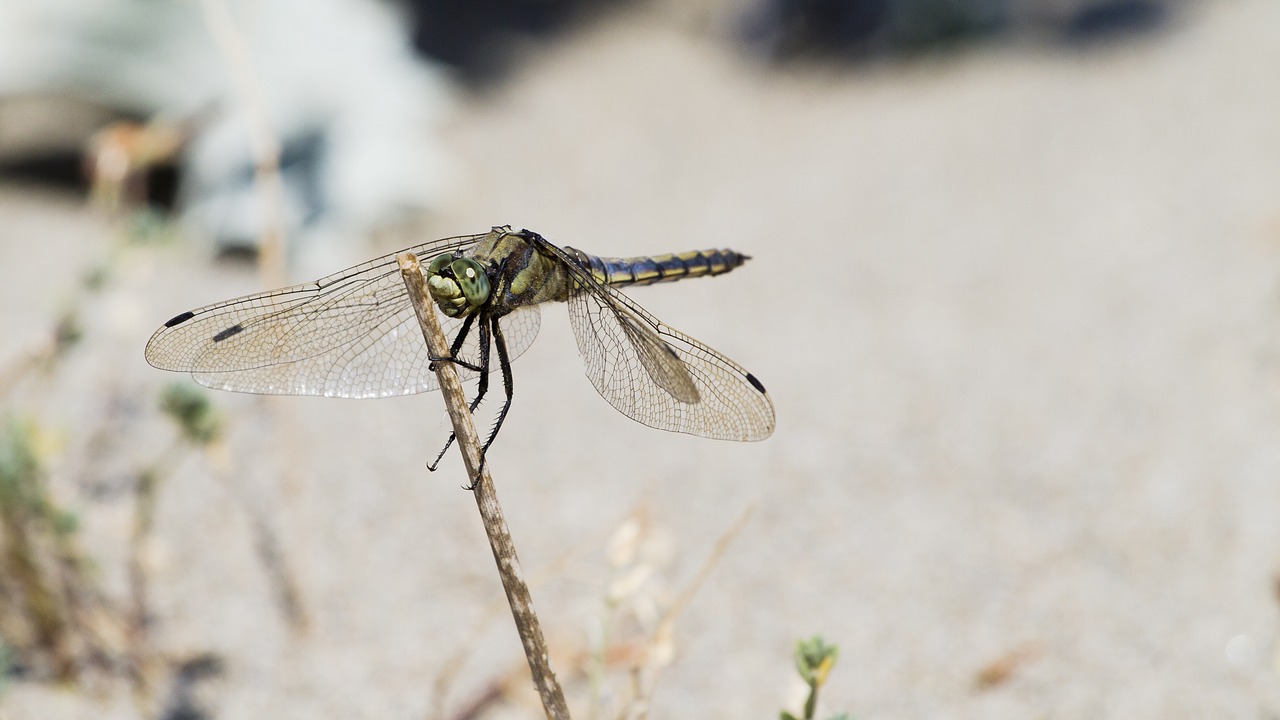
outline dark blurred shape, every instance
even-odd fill
[[[212,690],[204,687],[208,682],[222,677],[225,672],[224,662],[219,656],[206,653],[179,662],[174,669],[170,691],[165,708],[160,715],[161,720],[208,720],[216,716],[210,709]]]
[[[472,2],[458,2],[454,0],[400,0],[410,13],[413,43],[418,51],[457,70],[463,78],[472,82],[490,80],[500,75],[516,62],[513,40],[551,36],[596,13],[626,4],[630,0],[476,0]]]
[[[127,113],[58,93],[45,95],[25,94],[10,95],[0,92],[0,178],[10,178],[20,182],[67,190],[82,194],[88,189],[89,179],[84,166],[83,147],[91,136],[107,123],[134,118]],[[5,21],[0,13],[0,24]]]
[[[115,212],[127,207],[166,211],[175,209],[180,178],[179,165],[182,151],[189,142],[194,128],[167,122],[143,122],[132,119],[110,122],[84,143],[85,148],[81,160],[81,174],[88,179],[90,193],[101,208]]]
[[[80,152],[68,151],[53,151],[47,154],[33,154],[28,156],[13,158],[0,158],[0,176],[23,182],[72,190],[81,193],[87,191],[88,183],[83,171],[83,159]]]
[[[739,33],[745,43],[765,56],[782,60],[799,57],[826,56],[855,60],[884,55],[909,54],[999,35],[1030,34],[1072,42],[1114,37],[1157,29],[1165,22],[1176,0],[981,0],[759,0],[740,16]]]
[[[747,44],[768,56],[780,59],[813,55],[830,55],[859,59],[886,52],[910,50],[955,40],[989,34],[1002,29],[1006,21],[1006,0],[762,0],[743,16],[741,34]]]
[[[1103,39],[1125,34],[1155,30],[1167,20],[1169,9],[1166,4],[1152,0],[1111,0],[1090,5],[1077,13],[1065,29],[1065,36],[1073,41]]]
[[[96,180],[93,153],[101,143],[105,127],[143,127],[143,118],[133,114],[61,96],[11,98],[0,96],[0,177],[84,195]],[[152,209],[168,211],[174,209],[178,202],[179,158],[176,154],[141,167],[141,201]]]
[[[167,211],[173,210],[176,206],[179,189],[180,175],[178,166],[174,164],[164,164],[155,166],[148,171],[146,187],[147,191],[145,200],[148,206]]]

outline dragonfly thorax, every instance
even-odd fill
[[[437,256],[427,268],[427,281],[430,294],[442,312],[449,317],[464,317],[475,312],[488,300],[491,290],[490,280],[482,265],[475,260],[448,253]]]

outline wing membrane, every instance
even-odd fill
[[[641,318],[634,317],[624,308],[618,308],[617,318],[636,355],[649,378],[675,399],[687,404],[699,402],[700,396],[697,387],[677,352],[660,338],[658,334]]]
[[[191,372],[196,381],[211,388],[255,393],[311,395],[359,398],[397,396],[437,389],[435,374],[430,370],[427,350],[393,253],[312,282],[222,302],[179,315],[154,334],[146,347],[146,359],[157,368]],[[500,320],[513,359],[530,346],[540,325],[536,306],[519,309]],[[408,248],[426,262],[439,253],[472,247],[483,235],[442,239]],[[479,362],[474,329],[459,354],[470,363]],[[444,330],[451,343],[463,322],[438,314]],[[466,378],[476,374],[458,365],[459,374]]]
[[[715,350],[661,322],[615,288],[601,284],[561,249],[544,241],[539,246],[560,258],[570,269],[575,285],[568,301],[571,320],[588,377],[601,395],[613,406],[627,416],[650,427],[717,439],[750,441],[763,439],[772,433],[775,421],[773,405],[760,382],[742,367]]]

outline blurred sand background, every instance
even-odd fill
[[[637,508],[647,517],[656,598],[684,587],[746,507],[756,508],[675,623],[675,657],[653,692],[651,717],[767,718],[799,704],[790,655],[794,640],[818,632],[841,648],[822,706],[864,718],[1132,718],[1273,717],[1280,713],[1277,642],[1280,504],[1280,5],[1271,0],[1227,0],[1188,7],[1162,32],[1080,50],[1017,42],[850,68],[819,63],[768,69],[681,17],[650,7],[604,16],[559,43],[536,47],[506,81],[460,101],[441,138],[457,169],[448,198],[410,235],[351,242],[345,264],[428,239],[510,223],[605,256],[731,246],[754,259],[726,277],[632,291],[645,308],[744,364],[766,384],[777,407],[777,433],[762,444],[722,443],[652,431],[614,412],[585,381],[564,309],[544,308],[541,337],[515,365],[516,403],[489,459],[542,619],[576,713],[585,718],[585,685],[573,670],[603,612],[609,575],[604,543]],[[440,672],[460,671],[443,705],[455,709],[524,663],[499,587],[459,460],[425,471],[444,433],[442,403],[435,395],[367,402],[213,394],[229,421],[224,456],[186,452],[159,493],[151,558],[155,642],[173,657],[216,653],[224,671],[202,689],[211,718],[430,718]],[[264,288],[250,265],[210,262],[207,247],[132,248],[84,316],[86,336],[57,372],[6,402],[60,430],[65,447],[50,471],[55,494],[81,516],[81,537],[108,593],[122,594],[131,504],[119,487],[172,442],[175,431],[154,407],[157,389],[175,378],[145,365],[141,350],[152,331],[176,312]],[[0,185],[0,361],[41,343],[59,306],[119,231],[77,198],[10,182]],[[0,694],[4,720],[139,717],[126,691],[112,685],[96,693],[12,678]],[[308,627],[290,630],[255,545],[255,522],[270,527],[296,580]],[[541,710],[518,699],[492,707],[484,717],[537,717]],[[1011,672],[987,687],[980,678],[1004,662]]]

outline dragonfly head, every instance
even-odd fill
[[[478,310],[487,300],[490,294],[490,284],[489,277],[480,263],[470,258],[464,258],[447,253],[438,256],[428,265],[427,278],[429,292],[443,313],[450,317],[464,317]]]

